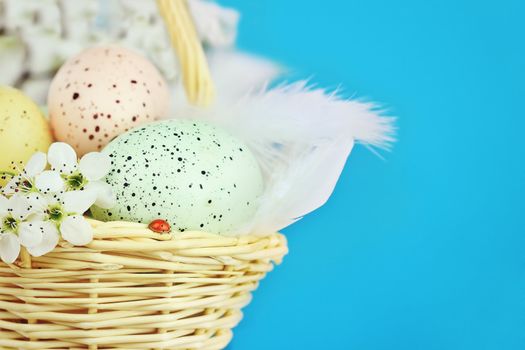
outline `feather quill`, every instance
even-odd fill
[[[341,98],[337,93],[331,93],[319,88],[309,87],[307,81],[300,81],[295,83],[269,88],[265,86],[254,91],[247,93],[236,101],[232,99],[218,101],[214,106],[204,109],[187,106],[176,110],[174,118],[193,118],[210,121],[223,127],[245,142],[255,154],[260,164],[265,180],[265,193],[260,199],[259,208],[254,218],[237,233],[265,234],[277,231],[295,222],[307,214],[323,205],[331,195],[352,149],[355,143],[387,149],[394,140],[394,118],[383,116],[383,112],[371,103]]]

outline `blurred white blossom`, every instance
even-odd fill
[[[177,60],[155,1],[151,0],[85,0],[81,1],[61,0],[0,0],[0,60],[0,84],[13,86],[21,89],[40,104],[44,104],[51,78],[63,62],[86,47],[106,43],[113,43],[122,45],[140,52],[150,59],[161,71],[167,80],[173,84],[178,83]],[[206,47],[227,47],[234,44],[239,16],[237,11],[221,7],[213,2],[204,0],[189,0],[189,6],[195,20],[198,34]]]

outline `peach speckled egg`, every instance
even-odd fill
[[[99,151],[115,137],[136,126],[165,117],[169,111],[169,92],[166,82],[153,64],[139,54],[117,46],[100,46],[87,49],[69,60],[61,67],[51,83],[48,99],[50,122],[56,139],[71,144],[80,156],[91,151]]]

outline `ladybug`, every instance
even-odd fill
[[[156,219],[151,222],[148,227],[151,230],[158,233],[168,233],[172,230],[169,224],[166,220],[160,219]]]

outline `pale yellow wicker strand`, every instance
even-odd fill
[[[95,240],[86,247],[70,247],[64,242],[48,255],[37,258],[26,257],[26,261],[11,265],[0,264],[0,349],[13,349],[223,349],[232,338],[231,329],[242,319],[240,309],[251,300],[250,292],[257,288],[258,283],[288,251],[286,241],[283,235],[230,237],[201,232],[187,232],[170,235],[153,233],[143,224],[119,222],[103,223],[89,219],[95,231]]]
[[[187,4],[185,0],[156,0],[161,14],[165,21],[172,44],[177,53],[182,71],[182,78],[188,100],[194,104],[204,106],[211,104],[214,98],[214,88],[207,62],[202,46],[199,39]]]

